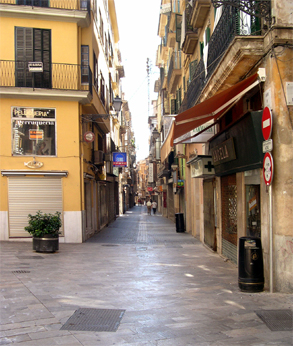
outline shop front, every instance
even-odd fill
[[[237,263],[237,250],[239,237],[251,235],[261,237],[261,211],[260,188],[263,162],[262,141],[261,121],[262,117],[262,111],[256,111],[247,113],[231,126],[211,139],[210,144],[210,150],[215,171],[215,175],[221,179],[220,187],[218,192],[221,197],[220,199],[221,241],[221,250],[222,254],[233,262]]]

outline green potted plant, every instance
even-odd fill
[[[54,214],[48,214],[44,213],[39,210],[35,215],[28,214],[28,220],[29,225],[25,227],[25,230],[32,235],[33,239],[33,250],[40,252],[54,252],[59,250],[59,230],[62,224],[61,219],[61,213],[57,212]]]

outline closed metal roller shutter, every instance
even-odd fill
[[[63,212],[62,187],[62,181],[60,177],[8,177],[9,197],[9,221],[10,237],[28,237],[29,235],[23,228],[28,225],[28,214],[34,214],[39,210],[46,213],[54,213],[57,211]],[[63,232],[63,226],[59,231]]]

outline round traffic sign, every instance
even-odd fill
[[[84,133],[84,140],[89,143],[94,141],[95,140],[95,136],[93,132],[89,131],[88,131]]]
[[[271,110],[267,107],[265,107],[263,111],[262,118],[262,132],[264,140],[266,140],[270,139],[272,131],[272,115]]]
[[[271,185],[273,179],[274,169],[273,162],[273,158],[270,152],[267,152],[264,157],[263,162],[263,174],[264,180],[266,185]]]

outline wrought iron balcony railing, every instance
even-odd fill
[[[179,113],[180,113],[194,106],[196,103],[205,84],[205,69],[204,65],[203,58],[202,58],[197,65],[197,67],[195,68],[193,80],[191,81],[189,85],[183,101],[178,112]]]
[[[90,68],[79,65],[53,63],[48,65],[46,69],[44,67],[44,72],[29,72],[27,67],[28,63],[26,62],[6,60],[0,60],[0,87],[25,87],[68,90],[85,91],[89,91],[92,95],[92,73]]]
[[[194,78],[190,83],[183,101],[178,113],[180,113],[190,108],[196,104],[205,84],[206,84],[221,61],[223,56],[236,36],[258,36],[263,34],[261,29],[260,20],[258,17],[250,16],[248,21],[246,21],[245,16],[242,16],[238,8],[230,6],[225,6],[223,9],[222,15],[212,34],[209,42],[207,62],[206,70],[202,58],[197,67],[194,73]]]
[[[219,63],[223,54],[228,48],[230,44],[233,40],[235,36],[252,36],[261,35],[260,20],[256,17],[250,16],[250,24],[241,18],[239,11],[236,7],[228,6],[224,7],[222,15],[210,39],[208,52],[207,67],[207,80],[210,77]]]
[[[68,10],[84,10],[90,12],[90,0],[0,0],[0,4],[17,5],[21,5],[35,7],[52,8]]]

